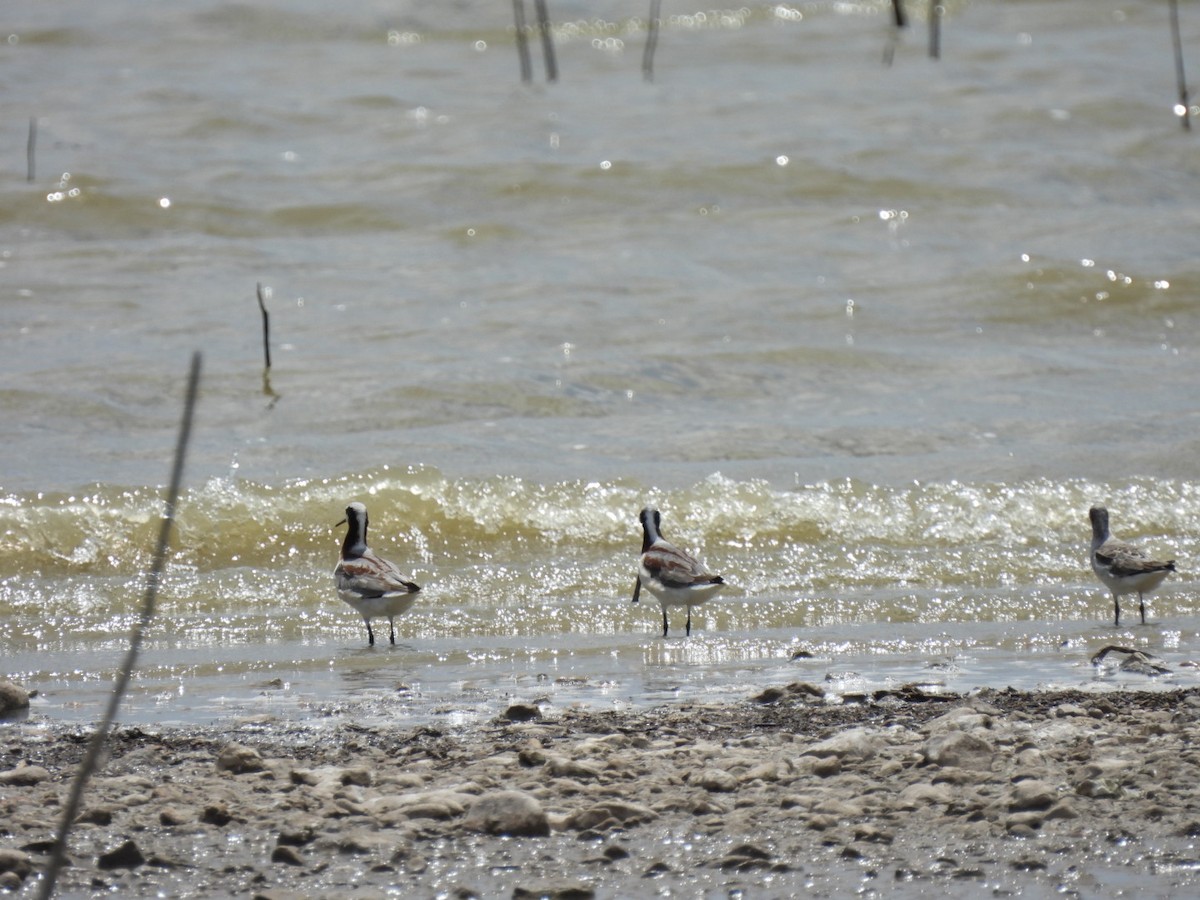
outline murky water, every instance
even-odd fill
[[[357,712],[402,721],[491,716],[513,697],[551,704],[640,705],[686,696],[737,697],[792,679],[826,682],[835,694],[915,681],[937,687],[1145,684],[1145,678],[1093,669],[1088,657],[1111,642],[1153,651],[1187,684],[1200,651],[1191,572],[1197,552],[1197,147],[1177,122],[1166,15],[1160,2],[949,4],[940,63],[926,59],[921,26],[903,35],[887,68],[888,3],[759,5],[726,12],[669,10],[652,85],[641,80],[642,10],[620,3],[555,3],[561,81],[521,86],[504,3],[358,4],[351,10],[310,3],[34,3],[9,12],[0,64],[6,137],[0,169],[0,419],[6,453],[0,477],[0,609],[4,673],[37,689],[36,715],[94,720],[138,606],[192,349],[206,354],[202,398],[174,552],[125,720],[203,722],[245,715],[317,716],[366,700]],[[352,499],[369,504],[374,546],[424,585],[421,602],[398,623],[398,645],[367,648],[362,622],[332,591],[342,509]],[[640,507],[660,505],[666,534],[725,575],[731,587],[663,641],[657,603],[631,605]],[[1152,598],[1150,624],[1111,628],[1111,601],[1086,566],[1087,507],[1107,503],[1117,532],[1180,560],[1180,573]],[[274,366],[264,378],[256,283],[268,288]],[[26,182],[25,122],[38,119],[35,180]],[[1184,10],[1185,48],[1200,45],[1200,19]]]

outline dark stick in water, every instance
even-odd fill
[[[941,21],[945,10],[940,0],[931,0],[929,14],[929,57],[935,59],[940,59],[941,33]]]
[[[657,45],[660,25],[661,0],[651,0],[647,26],[647,35],[642,65],[644,80],[648,82],[653,82],[653,60]]]
[[[38,118],[30,116],[27,141],[27,182],[31,183],[35,180],[36,168],[37,119]]]
[[[265,289],[260,281],[257,285],[257,298],[262,317],[263,339],[263,343],[265,362],[265,368],[269,370],[271,367],[270,344],[269,339],[269,314],[264,301],[270,289]]]
[[[170,534],[175,516],[198,393],[201,368],[201,353],[195,352],[192,358],[182,417],[167,496],[151,567],[146,577],[145,590],[139,618],[134,623],[127,652],[118,674],[103,718],[92,737],[71,787],[67,802],[63,808],[58,831],[38,894],[39,900],[49,900],[53,895],[58,875],[65,863],[68,837],[78,814],[86,784],[96,768],[122,699],[130,681],[144,633],[152,620],[157,594],[165,564]]]
[[[893,23],[889,33],[883,56],[883,64],[889,68],[893,63],[896,46],[900,38],[900,31],[907,26],[907,19],[902,0],[893,0]]]
[[[551,27],[546,0],[534,0],[543,49],[547,82],[557,82],[558,73]]]
[[[1178,0],[1170,0],[1170,15],[1176,74],[1179,98],[1179,113],[1182,126],[1185,130],[1190,130],[1190,104],[1184,69],[1183,54],[1178,12]]]
[[[532,82],[532,66],[529,48],[524,6],[524,0],[513,0],[514,19],[516,43],[520,66],[522,82],[527,83]]]

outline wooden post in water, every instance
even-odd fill
[[[546,74],[547,82],[556,82],[558,75],[553,38],[546,0],[534,0],[542,44]]]
[[[940,59],[940,40],[941,22],[945,9],[940,0],[930,0],[929,17],[929,56],[933,59]]]
[[[270,289],[265,289],[260,281],[256,286],[257,300],[261,313],[262,321],[263,343],[265,367],[268,371],[271,367],[270,345],[269,338],[269,314],[265,302],[266,297],[269,293]]]
[[[120,705],[132,676],[144,634],[152,621],[158,590],[162,579],[170,537],[180,492],[187,449],[189,444],[201,373],[201,354],[197,351],[192,357],[182,416],[166,500],[150,569],[146,576],[142,607],[138,619],[133,623],[128,650],[119,670],[103,718],[89,741],[86,752],[70,788],[45,873],[37,894],[39,900],[48,900],[53,896],[58,875],[67,861],[66,852],[68,838],[78,815],[87,783],[97,767]]]
[[[1178,12],[1178,0],[1170,0],[1169,4],[1178,94],[1179,99],[1177,110],[1184,130],[1190,130],[1190,103],[1184,68],[1183,54]]]
[[[524,6],[524,0],[513,0],[514,20],[516,43],[519,60],[522,83],[528,83],[532,81],[532,68],[529,48]]]
[[[883,56],[883,64],[889,67],[893,64],[895,49],[899,41],[901,30],[907,26],[907,18],[902,0],[892,0],[893,12],[893,18]]]
[[[270,379],[271,361],[269,331],[269,315],[265,301],[271,294],[271,288],[265,288],[260,281],[256,286],[257,299],[262,318],[264,360],[263,381],[263,394],[271,398],[268,409],[272,409],[280,397],[272,388]]]
[[[650,0],[650,6],[647,24],[647,35],[642,64],[644,80],[648,82],[653,82],[653,67],[654,55],[656,50],[660,25],[661,0]]]
[[[35,180],[36,170],[37,118],[31,115],[29,122],[27,141],[27,182],[31,183]]]

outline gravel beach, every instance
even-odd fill
[[[246,721],[223,728],[117,729],[105,764],[90,784],[59,886],[60,895],[311,897],[340,895],[433,897],[840,896],[972,893],[1096,896],[1135,890],[1140,897],[1196,895],[1200,880],[1200,690],[1029,693],[988,690],[966,697],[928,694],[914,687],[832,704],[818,685],[796,682],[738,704],[662,706],[632,713],[572,710],[550,715],[534,704],[515,704],[497,721],[461,727],[361,727],[348,715],[321,722]],[[88,731],[25,720],[0,725],[0,889],[32,893]]]

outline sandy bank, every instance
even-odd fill
[[[810,686],[794,685],[743,704],[666,706],[637,713],[569,712],[549,720],[499,721],[462,730],[362,728],[348,719],[318,728],[259,721],[222,729],[118,730],[108,762],[93,782],[71,845],[72,867],[59,879],[61,894],[114,890],[125,896],[382,896],[392,891],[413,897],[731,896],[843,895],[1025,890],[1094,896],[1137,886],[1141,897],[1193,893],[1200,883],[1200,690],[1092,694],[990,691],[968,698],[933,698],[916,691],[855,705],[827,706]],[[29,889],[42,863],[87,733],[25,721],[0,728],[0,887]]]

